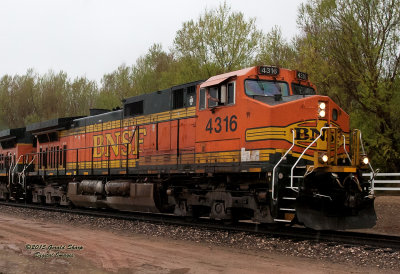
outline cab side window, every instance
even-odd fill
[[[235,104],[235,82],[228,82],[230,83],[226,83],[216,86],[209,87],[207,92],[208,92],[207,96],[208,100],[208,107],[210,108],[218,106],[230,105]]]
[[[227,103],[228,105],[236,103],[235,102],[235,82],[229,82],[227,85],[227,92],[228,98]]]
[[[219,87],[210,87],[208,91],[209,92],[208,101],[208,107],[211,108],[219,105],[220,101],[220,98],[219,93],[220,95]]]
[[[211,108],[219,106],[226,106],[235,104],[236,100],[235,101],[236,93],[236,84],[235,81],[227,82],[222,84],[204,88],[201,88],[199,94],[199,111],[207,108]]]
[[[201,90],[200,88],[199,104],[199,109],[201,110],[206,108],[206,89],[202,88]]]

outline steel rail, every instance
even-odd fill
[[[37,210],[82,215],[101,218],[107,218],[131,221],[138,221],[168,225],[175,225],[216,230],[223,230],[233,232],[242,232],[261,235],[266,235],[279,238],[323,242],[356,246],[362,246],[373,249],[378,248],[389,248],[395,250],[400,250],[400,236],[377,234],[366,233],[350,231],[318,231],[302,227],[289,227],[277,224],[262,224],[251,222],[238,222],[234,224],[227,222],[211,220],[207,218],[198,218],[198,219],[176,216],[171,214],[132,212],[125,212],[110,210],[103,210],[71,208],[15,203],[0,201],[0,205],[32,209]]]

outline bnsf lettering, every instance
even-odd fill
[[[301,141],[312,141],[316,139],[319,135],[320,133],[318,129],[314,128],[295,128],[295,139]],[[323,141],[325,140],[325,131],[324,131],[320,139]]]
[[[143,143],[143,138],[146,134],[145,130],[141,129],[140,134],[136,134],[132,139],[133,133],[132,131],[123,131],[122,134],[118,131],[112,133],[108,133],[104,135],[93,135],[93,146],[94,148],[93,153],[93,157],[96,158],[104,156],[108,157],[110,152],[116,156],[123,155],[121,156],[132,155],[137,155],[137,143]]]

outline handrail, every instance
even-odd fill
[[[135,135],[136,130],[137,132],[137,127],[135,127],[130,142],[126,142],[113,144],[100,145],[96,146],[91,146],[75,148],[60,149],[61,152],[62,150],[65,154],[69,151],[77,151],[75,152],[91,149],[93,150],[97,148],[106,148],[107,150],[106,154],[95,158],[102,158],[103,156],[107,157],[106,161],[110,162],[110,157],[111,147],[115,146],[119,148],[124,147],[129,148],[129,145],[131,145]],[[39,155],[45,155],[49,152],[43,151],[39,152],[37,152],[29,153],[25,154],[25,156],[34,155],[34,158]],[[76,172],[80,169],[79,166],[77,166],[75,168]],[[138,159],[138,157],[139,153],[135,154],[132,155],[136,155],[136,159]],[[53,168],[58,170],[59,166],[55,166],[57,167]],[[124,160],[121,156],[119,160]],[[75,165],[78,165],[78,161],[76,161]],[[43,169],[48,169],[47,167],[43,167]],[[129,155],[127,152],[127,159]],[[64,169],[67,169],[66,165]],[[92,153],[92,157],[93,159],[93,155]]]
[[[14,169],[13,167],[12,173],[14,173],[16,168],[17,167],[19,162],[22,156],[23,158],[23,155],[22,155],[21,154],[15,164]]]
[[[8,185],[9,188],[11,185],[11,170],[13,165],[14,159],[15,158],[11,156],[13,156],[12,154],[8,155],[12,157],[9,158],[11,158],[11,162],[9,167],[8,182],[9,180]],[[15,153],[14,154],[15,156]]]
[[[379,169],[378,169],[374,171],[370,162],[368,162],[368,164],[372,173],[371,180],[370,178],[371,189],[370,193],[373,194],[375,189],[375,182],[374,177],[378,175]],[[360,131],[359,130],[360,134],[360,142],[363,154],[364,155],[366,155],[362,139],[362,132]]]
[[[112,147],[117,147],[118,149],[125,148],[128,150],[132,143],[128,142],[123,142],[119,143],[94,146],[90,146],[75,148],[71,148],[61,149],[64,153],[71,152],[81,152],[86,150],[90,151],[91,150],[103,148],[105,153],[101,156],[95,158],[99,158],[102,162],[106,162],[107,166],[104,168],[110,169],[111,159],[111,155]],[[121,162],[121,169],[122,167],[122,162],[125,161],[126,163],[126,167],[128,167],[128,159],[139,159],[139,148],[138,146],[136,153],[132,154],[126,153],[126,155],[120,154],[114,159]],[[65,163],[65,167],[62,169],[69,169],[73,170],[78,171],[82,169],[80,166],[76,166],[79,161],[70,161]],[[45,155],[49,152],[43,151],[39,152],[28,153],[24,156],[34,156],[33,162],[35,159],[38,166],[39,155]],[[182,152],[191,152],[194,156],[194,148],[183,148],[179,150]],[[93,152],[91,152],[88,160],[86,156],[85,158],[87,162],[92,162],[92,166],[91,169],[93,169]],[[163,151],[159,151],[159,153],[152,156],[163,156],[174,155],[171,153],[163,153]],[[58,170],[58,165],[54,168],[48,168],[43,166],[42,169],[44,170],[49,170],[51,169]],[[67,163],[74,163],[76,167],[72,168],[68,168]],[[72,157],[77,156],[74,154],[72,154]],[[42,170],[37,168],[37,171]],[[131,139],[133,142],[134,138]]]
[[[13,185],[14,183],[14,175],[15,169],[16,169],[21,158],[22,157],[24,156],[22,155],[20,155],[13,168],[11,174],[8,175],[11,176],[12,180],[11,179],[12,183]]]
[[[293,184],[293,175],[294,169],[297,165],[298,163],[304,155],[307,150],[322,136],[322,131],[326,129],[333,128],[337,128],[335,127],[322,127],[320,130],[320,135],[312,142],[307,147],[298,158],[294,165],[292,166],[291,171],[290,179],[291,179],[290,185],[290,189],[297,192],[298,191],[294,189]]]
[[[273,169],[272,182],[272,199],[275,200],[276,200],[274,191],[275,179],[275,172],[277,167],[287,155],[292,149],[294,147],[295,143],[295,135],[293,131],[294,130],[291,130],[293,137],[292,135],[293,140],[292,145],[281,158],[278,162],[274,167]]]
[[[22,185],[20,181],[21,177],[25,177],[25,171],[33,162],[37,156],[38,155],[34,155],[34,156],[30,162],[26,165],[24,166],[23,170],[19,173],[18,174],[18,182],[21,186]]]
[[[348,153],[346,149],[346,139],[344,134],[341,136],[343,136],[344,142],[343,147],[344,145],[344,150],[351,164],[352,161],[351,158]]]
[[[95,146],[91,146],[76,148],[69,148],[64,150],[64,149],[61,151],[72,151],[89,149],[106,147],[108,148],[114,146],[123,146],[130,145],[130,143],[119,143],[117,144],[112,144]],[[42,151],[43,152],[37,152],[23,154],[26,156],[29,155],[34,155],[34,156],[47,153]],[[194,148],[180,148],[180,151],[185,151],[194,152]],[[154,156],[175,155],[174,154],[168,153],[160,153],[153,155]],[[134,156],[137,154],[130,154]],[[95,158],[101,158],[99,157],[101,156],[97,157]]]

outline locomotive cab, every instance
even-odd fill
[[[350,132],[349,115],[328,97],[318,95],[314,86],[308,79],[307,73],[267,66],[260,66],[215,76],[200,85],[196,134],[196,151],[218,155],[219,157],[204,159],[205,163],[215,162],[212,172],[237,172],[236,179],[229,179],[232,189],[235,182],[238,187],[251,189],[255,193],[257,209],[253,211],[253,220],[263,222],[301,223],[315,229],[341,229],[371,227],[375,225],[376,217],[373,207],[374,196],[371,183],[362,179],[361,170],[370,167],[362,161],[367,161],[359,131]],[[258,184],[257,175],[267,174],[266,185]],[[240,154],[230,153],[234,149],[240,149]],[[229,161],[237,164],[224,165]],[[268,198],[264,198],[264,193],[269,193]]]

